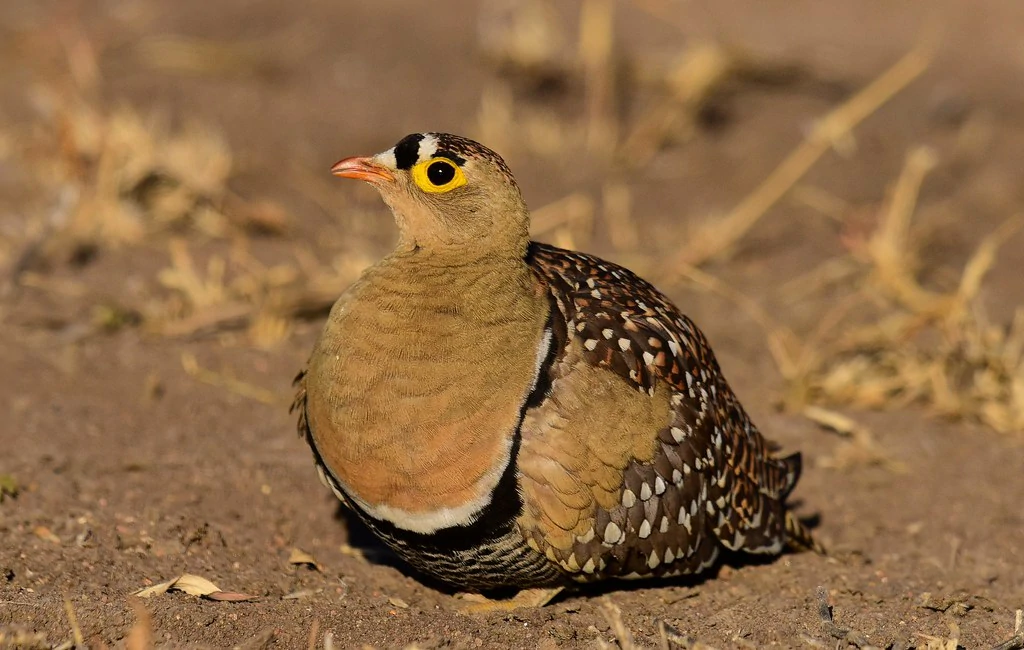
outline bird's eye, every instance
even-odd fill
[[[453,162],[445,158],[438,157],[418,164],[411,170],[413,180],[418,187],[425,192],[438,193],[447,192],[465,184],[466,180],[462,170]]]
[[[427,177],[432,184],[439,187],[448,183],[454,179],[455,175],[455,166],[445,161],[436,161],[429,164],[427,168]]]

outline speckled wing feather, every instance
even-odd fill
[[[774,449],[757,430],[730,389],[703,334],[654,287],[627,270],[595,257],[532,243],[527,261],[548,288],[565,322],[567,334],[559,360],[550,367],[553,375],[547,403],[524,426],[520,465],[527,509],[520,523],[529,544],[581,580],[621,575],[640,576],[698,572],[713,563],[721,547],[753,553],[779,553],[788,537],[799,543],[811,539],[796,520],[786,515],[784,500],[796,483],[800,469],[799,454],[783,458],[772,456]],[[596,398],[587,403],[587,393],[616,390],[602,387],[609,376],[645,397],[656,411],[659,397],[669,405],[664,420],[644,431],[623,420],[604,431],[572,431],[570,418],[579,419],[586,409],[605,408]],[[606,375],[587,373],[586,366],[603,371]],[[635,438],[627,444],[616,444],[623,437]],[[605,420],[614,419],[614,411],[608,408]],[[576,436],[563,444],[559,437]],[[620,398],[624,404],[641,401]]]

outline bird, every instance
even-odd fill
[[[522,594],[551,594],[569,585],[607,580],[700,574],[714,567],[723,553],[773,556],[787,549],[820,549],[807,527],[795,517],[786,502],[801,473],[800,453],[785,455],[758,430],[731,389],[703,332],[654,286],[623,267],[592,255],[530,241],[530,213],[511,170],[496,152],[466,137],[431,132],[410,134],[379,155],[343,158],[331,168],[335,176],[369,182],[390,208],[398,228],[397,247],[361,275],[336,301],[304,368],[295,381],[299,433],[310,445],[321,481],[386,545],[422,574],[471,592],[515,587]]]

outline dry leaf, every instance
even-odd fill
[[[212,582],[200,576],[189,574],[184,574],[175,579],[140,590],[134,594],[139,597],[146,598],[165,593],[170,590],[182,591],[188,594],[218,601],[240,601],[253,600],[255,596],[234,592],[224,592]]]
[[[56,535],[48,528],[44,526],[38,526],[32,532],[39,538],[45,541],[59,545],[61,542],[60,538]]]
[[[206,596],[221,590],[214,583],[200,576],[189,574],[184,574],[175,581],[171,588],[182,591],[190,595],[202,596]]]
[[[134,593],[133,595],[143,598],[149,598],[156,595],[160,595],[166,592],[178,580],[176,578],[169,581],[157,584],[140,590]]]
[[[289,564],[296,565],[303,565],[323,573],[323,568],[312,555],[298,548],[292,548],[288,560]]]

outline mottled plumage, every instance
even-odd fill
[[[322,479],[379,537],[418,569],[464,588],[483,589],[500,586],[534,587],[600,579],[697,573],[711,566],[722,549],[776,555],[786,545],[813,546],[809,533],[786,511],[785,501],[800,476],[800,455],[780,457],[754,426],[729,387],[703,334],[655,288],[625,269],[595,257],[528,241],[528,213],[508,168],[497,154],[473,141],[445,134],[416,134],[371,159],[347,159],[336,166],[336,174],[372,181],[393,209],[402,234],[397,250],[371,269],[338,300],[297,387],[298,428],[312,448]]]

